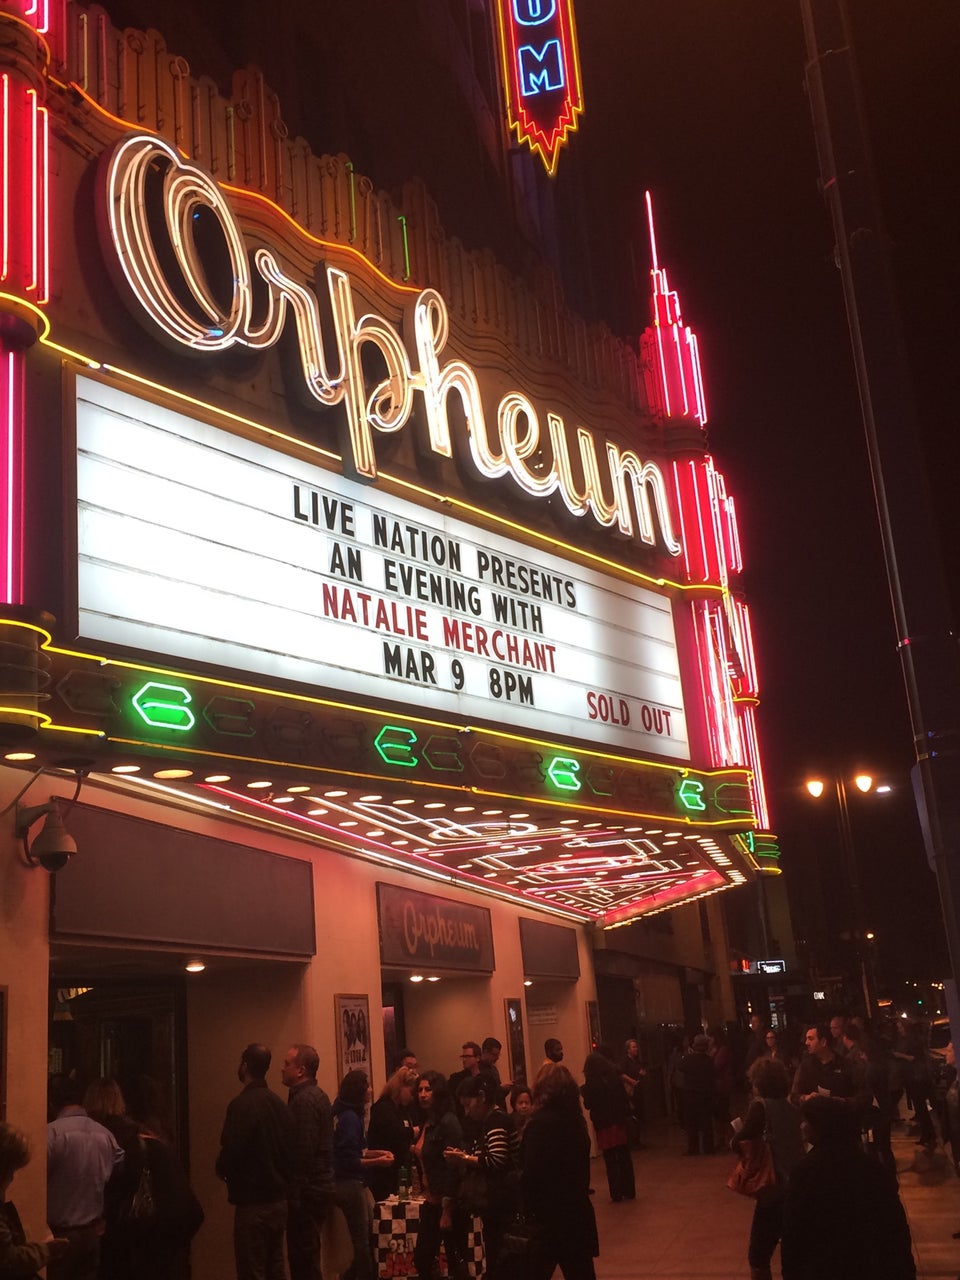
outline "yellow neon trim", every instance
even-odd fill
[[[30,34],[42,48],[44,53],[44,70],[51,63],[51,53],[49,45],[43,34],[24,19],[12,14],[8,10],[3,10],[3,22],[19,26],[27,30]]]
[[[316,236],[309,232],[286,211],[272,200],[261,193],[226,183],[219,183],[223,190],[240,197],[254,200],[266,205],[298,231],[307,240],[318,247],[334,249],[354,257],[391,288],[403,293],[417,294],[421,292],[421,286],[417,285],[399,284],[383,272],[358,249],[349,244],[344,244],[340,241],[326,240]]]
[[[9,302],[29,312],[40,321],[43,330],[39,335],[39,340],[43,342],[51,330],[51,323],[48,315],[35,304],[17,295],[6,292],[0,292],[0,303]]]
[[[399,284],[383,272],[357,249],[350,245],[333,240],[326,240],[312,234],[270,198],[241,186],[220,182],[214,179],[223,191],[256,201],[269,207],[309,242],[323,248],[335,249],[355,258],[390,287],[400,292],[415,294],[420,293],[420,286]],[[99,103],[75,81],[65,84],[51,77],[51,81],[59,87],[76,92],[96,112],[128,131],[135,129],[142,134],[168,141],[162,134],[131,120],[115,115]],[[190,153],[173,144],[184,158],[193,160]]]
[[[211,686],[228,688],[314,706],[320,706],[364,716],[381,719],[393,713],[392,709],[371,708],[303,694],[299,694],[193,673],[179,669],[149,665],[50,645],[42,646],[52,654],[95,662],[104,667],[113,667],[153,675],[161,675]],[[528,737],[494,728],[478,728],[478,732],[497,738],[530,746],[539,746],[558,751],[569,750],[581,755],[624,764],[677,772],[683,777],[693,776],[714,778],[726,776],[747,781],[753,776],[746,767],[726,767],[718,769],[703,769],[680,763],[641,760],[591,748],[563,744],[550,740]],[[470,727],[462,723],[434,720],[417,714],[406,717],[426,726],[449,730],[457,735]],[[0,625],[28,625],[17,623],[6,623],[0,616]],[[39,627],[32,627],[42,634],[50,636]]]

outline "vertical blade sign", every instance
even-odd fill
[[[508,124],[519,140],[540,156],[549,174],[554,175],[560,148],[577,125],[583,104],[572,0],[497,0],[497,6]]]

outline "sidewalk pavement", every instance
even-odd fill
[[[592,1179],[601,1250],[596,1269],[598,1280],[745,1280],[750,1272],[745,1258],[754,1202],[727,1189],[725,1182],[736,1160],[729,1151],[711,1156],[685,1157],[685,1137],[677,1126],[667,1124],[649,1129],[648,1148],[634,1153],[637,1200],[610,1203],[602,1158],[592,1161]],[[930,1155],[904,1135],[893,1136],[902,1200],[911,1226],[919,1280],[957,1280],[960,1275],[960,1240],[952,1240],[952,1233],[960,1228],[960,1182],[942,1149]],[[779,1251],[773,1261],[773,1277],[779,1277]]]

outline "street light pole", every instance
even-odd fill
[[[843,774],[839,771],[834,774],[833,782],[837,806],[842,853],[851,893],[851,902],[853,914],[853,928],[866,1018],[872,1018],[874,1005],[869,972],[864,947],[864,912],[857,853],[851,824],[846,781]],[[869,793],[873,788],[873,779],[869,775],[860,773],[854,779],[854,784],[861,793]],[[806,784],[808,792],[815,798],[819,798],[826,788],[820,779],[810,779]]]
[[[955,994],[960,984],[960,666],[939,542],[919,440],[919,430],[897,301],[889,243],[876,195],[845,0],[800,0],[808,56],[807,81],[819,157],[822,190],[833,222],[867,445],[912,731],[916,763],[913,770],[914,793],[928,857],[938,882]]]

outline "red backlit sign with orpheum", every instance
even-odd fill
[[[497,0],[497,5],[508,124],[519,140],[540,156],[550,175],[555,172],[559,150],[576,126],[583,104],[572,0]]]

